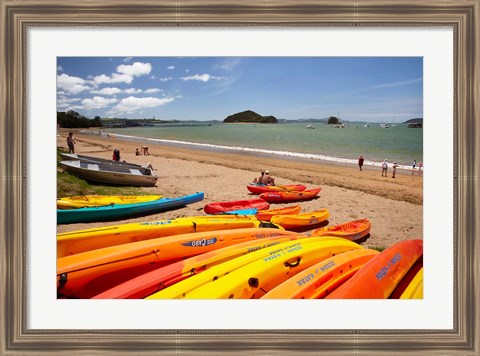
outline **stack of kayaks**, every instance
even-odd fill
[[[318,195],[320,188],[306,190],[302,185],[269,187],[257,186],[251,191],[261,195],[259,199],[241,200],[209,203],[203,207],[206,215],[99,227],[57,234],[57,290],[59,298],[130,299],[134,298],[161,299],[309,299],[318,298],[345,299],[423,299],[423,240],[408,240],[397,243],[380,252],[360,245],[370,235],[371,222],[366,218],[314,229],[328,224],[330,213],[327,208],[301,213],[301,205],[290,205],[270,210],[270,203],[284,203],[311,199]],[[125,218],[173,209],[203,200],[204,194],[200,192],[177,198],[165,198],[159,195],[143,196],[79,196],[57,199],[58,223],[101,221]],[[310,236],[297,232],[312,230]]]
[[[227,201],[219,202],[215,202],[204,205],[204,212],[207,214],[216,214],[223,213],[231,211],[236,211],[246,209],[251,209],[253,208],[259,210],[269,209],[269,203],[262,199],[251,199],[247,200]]]
[[[214,215],[108,227],[62,234],[58,235],[57,285],[59,296],[70,298],[138,298],[161,299],[182,298],[201,299],[254,298],[277,299],[300,298],[410,298],[423,298],[423,244],[421,240],[409,240],[400,242],[381,252],[364,248],[355,242],[345,238],[325,235],[312,237],[282,229],[261,228],[260,222],[254,216]],[[185,231],[197,231],[202,229],[206,230],[201,232],[181,233]]]
[[[178,261],[183,259],[243,242],[278,236],[288,236],[293,233],[285,230],[268,228],[246,228],[242,229],[221,230],[175,235],[134,242],[97,249],[57,258],[57,287],[60,294],[71,297],[80,298],[90,298],[117,285],[137,276]]]
[[[61,209],[57,210],[57,223],[61,224],[85,222],[104,221],[126,218],[156,213],[163,211],[174,209],[203,200],[205,195],[202,191],[196,193],[176,198],[162,198],[150,201],[126,204],[113,204],[101,206],[93,206],[74,209]]]
[[[134,203],[147,202],[160,199],[164,196],[158,195],[133,195],[129,196],[125,195],[83,195],[81,196],[72,196],[60,198],[57,199],[57,209],[73,209],[87,207],[98,206],[102,206],[116,204],[130,204]]]
[[[162,237],[189,233],[246,228],[256,228],[265,226],[272,227],[276,226],[272,224],[265,224],[253,216],[229,215],[207,215],[146,222],[105,226],[63,233],[57,235],[57,257],[62,257],[92,250]]]

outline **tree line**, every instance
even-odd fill
[[[90,119],[72,110],[65,112],[57,112],[57,123],[60,127],[65,128],[81,128],[98,127],[102,127],[101,117],[97,116],[96,115],[94,119]]]

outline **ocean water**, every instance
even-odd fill
[[[389,124],[390,128],[381,128],[379,124],[370,124],[369,128],[363,127],[364,123],[350,123],[344,128],[338,128],[320,123],[313,123],[314,129],[307,129],[306,123],[270,124],[202,124],[194,124],[186,123],[181,125],[150,126],[129,128],[105,129],[103,134],[115,135],[119,138],[138,141],[142,143],[180,146],[201,149],[220,151],[235,151],[249,154],[266,155],[271,155],[283,158],[302,160],[320,160],[348,164],[357,164],[357,159],[362,154],[365,158],[365,165],[380,166],[382,161],[386,158],[391,164],[395,161],[403,168],[410,168],[414,159],[418,162],[423,161],[423,129],[408,128],[406,124]]]

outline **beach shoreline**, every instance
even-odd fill
[[[105,158],[111,158],[113,149],[120,149],[122,160],[145,165],[152,164],[159,179],[156,187],[142,189],[153,194],[175,197],[202,191],[206,194],[204,201],[189,205],[181,209],[143,217],[115,222],[61,225],[57,228],[59,233],[105,225],[112,225],[131,222],[148,221],[195,215],[204,215],[203,206],[210,202],[221,201],[251,199],[256,197],[248,192],[246,185],[259,175],[261,170],[268,169],[275,178],[277,184],[305,184],[309,188],[321,186],[319,198],[301,203],[303,213],[328,208],[330,212],[329,225],[335,224],[367,217],[372,223],[371,235],[365,245],[389,247],[393,242],[422,237],[423,227],[423,176],[406,172],[397,172],[396,178],[392,178],[391,167],[386,178],[381,176],[381,169],[365,168],[360,172],[358,167],[321,161],[309,162],[262,155],[202,150],[159,144],[149,144],[149,156],[135,156],[135,149],[145,145],[134,140],[125,140],[114,136],[85,134],[79,129],[57,129],[57,147],[66,148],[66,138],[69,131],[73,132],[76,143],[75,152]],[[291,204],[271,204],[273,208]]]

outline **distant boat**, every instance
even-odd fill
[[[383,128],[388,128],[390,127],[386,124],[380,124],[380,127]]]
[[[315,129],[316,127],[312,125],[311,126],[310,124],[306,126],[306,128],[311,129]]]
[[[408,123],[408,128],[423,128],[423,123]]]
[[[86,180],[110,184],[132,186],[154,186],[158,180],[158,176],[152,175],[151,169],[145,169],[143,172],[139,169],[133,167],[118,165],[114,165],[110,163],[103,163],[99,162],[95,163],[90,163],[77,160],[75,161],[61,161],[59,164],[65,171]]]

